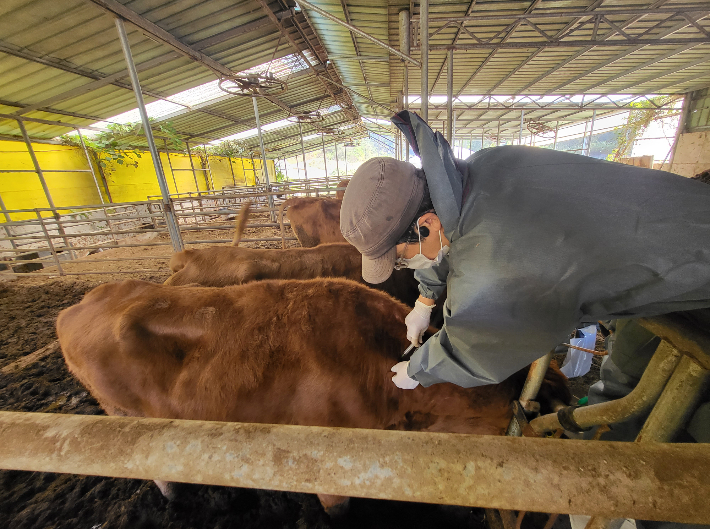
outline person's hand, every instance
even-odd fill
[[[410,361],[402,361],[397,364],[390,369],[396,373],[392,378],[393,383],[400,389],[412,389],[416,388],[419,384],[419,382],[415,380],[410,378],[407,373],[407,369]]]
[[[431,312],[435,305],[428,305],[417,299],[413,310],[405,317],[405,324],[407,327],[407,339],[418,347],[421,345],[424,333],[429,326]]]

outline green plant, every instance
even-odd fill
[[[275,181],[278,182],[283,182],[287,180],[285,175],[281,170],[277,168],[275,174]]]
[[[146,148],[136,147],[136,141],[143,128],[141,121],[124,124],[109,124],[105,130],[92,137],[85,137],[84,141],[88,149],[96,152],[99,163],[102,168],[107,168],[114,164],[138,167],[138,160]],[[165,141],[166,147],[174,149],[182,149],[183,143],[171,123],[167,122],[151,126]],[[78,135],[65,135],[60,138],[66,145],[79,146],[80,142]]]
[[[626,124],[616,129],[617,137],[617,141],[616,146],[606,159],[613,161],[618,161],[630,155],[634,142],[641,137],[646,130],[653,121],[676,112],[669,104],[678,97],[673,96],[659,96],[640,102],[631,103],[633,108],[629,113]]]
[[[211,155],[238,158],[248,156],[247,150],[244,144],[234,140],[226,140],[216,145],[210,146],[207,148],[207,152]]]

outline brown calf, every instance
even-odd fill
[[[279,209],[279,214],[282,242],[282,248],[285,248],[285,236],[283,219],[285,210],[288,206],[288,215],[292,229],[302,247],[312,247],[325,243],[346,242],[340,231],[340,210],[342,201],[337,199],[315,197],[317,198],[292,198],[284,202]]]
[[[466,389],[448,383],[402,391],[391,382],[391,368],[408,345],[403,321],[410,308],[385,294],[346,280],[318,279],[307,281],[265,281],[224,288],[172,287],[135,280],[104,284],[90,291],[80,303],[61,312],[57,321],[58,337],[68,368],[88,389],[108,414],[183,419],[501,435],[505,431],[511,416],[510,403],[519,396],[525,375],[524,369],[497,385]],[[569,400],[565,376],[552,368],[543,387],[543,395]],[[326,506],[343,498],[324,498]]]
[[[203,286],[220,287],[267,279],[311,279],[317,277],[342,277],[361,282],[389,294],[412,307],[419,295],[418,284],[411,270],[397,270],[383,283],[376,285],[365,283],[361,276],[361,255],[356,248],[347,243],[322,244],[313,248],[292,248],[284,250],[237,248],[246,226],[250,207],[250,203],[245,203],[236,221],[235,235],[232,243],[234,247],[220,246],[177,252],[171,258],[169,265],[174,274],[164,283],[168,285],[186,285],[195,283]],[[444,294],[433,314],[431,324],[437,329],[443,325],[443,304],[446,298]]]

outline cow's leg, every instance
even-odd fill
[[[317,494],[318,497],[326,513],[332,518],[339,518],[344,516],[349,509],[350,497],[324,494]]]

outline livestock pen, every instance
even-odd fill
[[[539,415],[536,394],[553,355],[541,353],[512,409],[507,436],[493,436],[107,416],[97,401],[67,369],[56,335],[56,316],[102,283],[129,279],[163,283],[169,275],[168,260],[178,250],[230,245],[242,203],[254,204],[240,247],[281,248],[276,212],[285,199],[335,195],[356,167],[354,154],[415,161],[417,150],[388,120],[398,111],[415,110],[463,160],[482,148],[505,145],[530,146],[630,162],[636,160],[688,177],[709,168],[710,8],[707,1],[641,0],[625,4],[588,0],[518,2],[425,0],[406,2],[215,0],[16,0],[0,7],[0,274],[0,525],[7,527],[233,527],[469,527],[568,527],[568,514],[591,515],[590,526],[606,527],[621,517],[696,524],[710,524],[710,444],[674,443],[709,384],[710,340],[706,331],[675,315],[639,321],[661,341],[637,387],[626,397],[602,405],[558,404],[554,413]],[[598,441],[606,425],[651,412],[635,443]],[[315,492],[355,497],[347,514],[334,520],[321,508]],[[599,374],[597,354],[593,373],[571,383],[578,400]],[[176,499],[166,500],[150,478],[178,482]],[[581,430],[600,425],[593,441],[577,440]],[[288,229],[287,246],[297,245]]]

